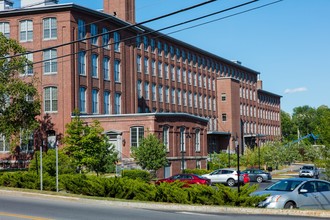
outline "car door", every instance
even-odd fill
[[[321,209],[330,209],[330,184],[326,182],[321,181],[317,181],[316,184],[317,188],[317,192],[315,195],[315,200],[318,202]]]
[[[222,178],[223,174],[222,175],[223,170],[217,170],[217,171],[212,173],[211,180],[213,183],[218,183],[222,182]]]
[[[320,203],[315,199],[317,198],[319,193],[317,191],[316,182],[314,181],[308,181],[301,186],[299,190],[298,201],[296,201],[300,204],[299,206],[300,208],[309,209],[321,209]],[[301,191],[304,190],[306,191]]]
[[[256,177],[255,170],[249,170],[249,174],[248,174],[250,178],[250,181],[256,181]]]

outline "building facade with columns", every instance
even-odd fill
[[[119,153],[120,160],[124,165],[132,162],[130,147],[139,145],[139,141],[149,133],[155,134],[167,146],[169,165],[158,171],[158,176],[167,176],[181,172],[181,168],[206,168],[209,152],[224,152],[234,153],[237,144],[243,154],[245,146],[255,146],[260,141],[271,141],[281,136],[280,119],[280,96],[263,90],[259,72],[243,66],[240,62],[228,60],[194,46],[165,35],[142,25],[138,25],[135,20],[135,0],[104,0],[104,11],[97,11],[75,4],[58,4],[59,1],[21,0],[21,7],[13,9],[12,0],[0,0],[0,30],[5,36],[16,40],[31,53],[26,56],[34,63],[32,70],[26,72],[23,77],[29,77],[34,74],[40,79],[39,90],[42,102],[42,115],[49,114],[55,126],[54,130],[49,132],[51,138],[56,135],[65,133],[65,125],[72,120],[72,113],[78,108],[82,119],[88,122],[96,119],[100,121],[102,126]],[[2,138],[0,142],[0,157],[5,158],[9,150]]]

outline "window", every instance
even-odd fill
[[[147,51],[148,49],[149,44],[148,41],[148,37],[147,36],[143,36],[144,50]]]
[[[118,52],[120,51],[120,34],[118,32],[114,32],[114,49],[117,53]]]
[[[131,138],[130,143],[131,141],[131,145],[129,145],[133,147],[137,147],[141,144],[140,143],[144,137],[144,127],[131,127],[130,130],[131,137],[129,138]]]
[[[188,71],[188,84],[191,85],[192,85],[192,75],[191,71]]]
[[[57,50],[55,49],[51,49],[43,52],[44,62],[44,74],[56,74],[57,72]]]
[[[110,93],[109,91],[105,91],[104,94],[104,110],[103,108],[104,114],[110,114],[111,111],[109,110],[111,110],[110,105],[111,101],[110,103]]]
[[[157,99],[156,94],[156,84],[154,83],[152,83],[152,101],[156,101],[156,97]]]
[[[164,72],[165,76],[165,79],[169,79],[169,75],[168,68],[169,67],[167,63],[166,62],[164,68],[165,74]]]
[[[155,76],[156,76],[156,62],[153,58],[152,60],[152,66],[151,64],[152,75]]]
[[[184,90],[182,95],[183,101],[183,105],[186,106],[187,106],[187,92],[185,91]]]
[[[226,100],[226,93],[222,93],[221,95],[221,99],[224,103]]]
[[[160,60],[158,63],[158,77],[162,78],[163,76],[162,62]]]
[[[105,28],[102,29],[102,35],[103,33],[102,38],[102,42],[103,48],[108,49],[110,49],[110,45],[109,43],[110,39],[110,35],[108,30]]]
[[[155,51],[155,40],[153,39],[150,40],[151,52],[154,53]]]
[[[184,69],[183,68],[182,79],[183,83],[186,84],[187,78],[186,70]]]
[[[168,103],[169,103],[169,88],[170,87],[166,86],[165,91],[165,102]]]
[[[110,59],[108,57],[104,57],[103,60],[103,74],[104,80],[110,80]]]
[[[4,135],[0,134],[0,153],[6,152],[10,151],[10,147],[9,142],[8,143]]]
[[[194,93],[194,108],[197,108],[198,107],[197,94],[198,93]]]
[[[182,101],[182,98],[181,91],[179,88],[177,91],[178,101],[178,105],[181,105]]]
[[[159,102],[163,102],[163,86],[161,85],[159,85],[158,90],[158,96],[159,98],[158,97]]]
[[[80,51],[78,55],[78,66],[79,64],[78,70],[80,75],[86,75],[86,52],[84,51]]]
[[[175,73],[174,68],[175,68],[172,64],[171,66],[171,77],[172,81],[175,81]]]
[[[92,54],[92,77],[94,78],[98,78],[98,55],[96,54]]]
[[[58,110],[58,91],[57,87],[48,87],[44,88],[44,111],[47,112],[57,112]]]
[[[86,113],[86,88],[82,87],[80,87],[79,92],[79,99],[80,103],[79,104],[79,111],[82,113]]]
[[[45,18],[43,21],[43,36],[44,40],[56,39],[57,37],[57,19],[55,18]]]
[[[202,87],[202,77],[200,73],[198,76],[198,86],[201,87]]]
[[[180,129],[180,146],[181,152],[185,152],[186,148],[185,143],[186,142],[185,139],[185,129],[186,128],[182,127]]]
[[[171,99],[172,100],[172,104],[176,104],[176,93],[175,88],[172,88]]]
[[[33,39],[33,21],[31,20],[25,20],[20,22],[20,40],[21,42],[32,41]]]
[[[200,142],[201,136],[200,138],[201,134],[200,129],[196,129],[195,132],[195,151],[198,152],[200,151],[200,145],[201,147]]]
[[[138,55],[137,58],[136,63],[137,61],[137,72],[141,72],[141,56]]]
[[[166,147],[167,152],[169,152],[169,128],[168,126],[164,126],[163,129],[163,142]]]
[[[224,113],[222,115],[222,121],[225,122],[227,121],[227,115],[228,114]]]
[[[162,51],[162,44],[159,40],[157,45],[158,51],[158,55],[161,55]]]
[[[86,28],[85,21],[80,19],[78,21],[78,40],[80,40],[85,39],[86,35]]]
[[[149,62],[147,57],[145,57],[144,60],[144,72],[145,74],[149,74],[149,64],[148,66]]]
[[[198,74],[194,73],[194,86],[197,86],[197,75]]]
[[[98,33],[98,29],[96,25],[95,24],[91,24],[91,28],[90,33],[91,31],[91,35],[92,39],[91,37],[91,42],[93,45],[97,45],[98,43],[98,37],[93,37],[96,36]]]
[[[191,107],[192,107],[192,93],[193,92],[189,91],[188,96],[188,106]]]
[[[121,114],[121,95],[120,93],[116,93],[115,96],[115,110],[114,108],[115,112],[113,113],[117,114]]]
[[[0,32],[2,32],[6,38],[9,38],[10,36],[10,27],[9,22],[0,22]]]
[[[138,34],[136,37],[136,47],[140,49],[141,45],[141,38]]]
[[[120,74],[120,68],[121,70],[120,65],[120,60],[116,59],[114,63],[114,78],[115,82],[120,82],[121,79]]]
[[[141,97],[142,99],[142,84],[141,80],[138,80],[137,83],[137,92],[139,100]]]
[[[98,90],[96,89],[92,89],[92,113],[94,114],[98,114],[99,112],[99,106],[98,108],[99,103]]]
[[[32,65],[33,59],[33,55],[32,53],[28,53],[27,55],[26,53],[26,57],[28,61],[28,63],[25,67],[24,72],[25,75],[33,75],[33,63]]]
[[[145,98],[144,96],[145,100],[149,100],[149,82],[145,82],[144,86],[145,94]]]
[[[180,67],[177,67],[177,82],[181,82],[181,71]]]

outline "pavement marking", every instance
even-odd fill
[[[202,213],[192,212],[187,212],[181,211],[183,212],[177,212],[175,213],[190,215],[207,216],[214,216],[216,215]]]
[[[24,219],[39,220],[52,220],[49,218],[45,218],[33,216],[23,215],[11,213],[4,212],[0,212],[0,216],[3,216],[12,217]]]

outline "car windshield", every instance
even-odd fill
[[[315,168],[313,166],[303,166],[303,168],[301,169],[312,170]]]
[[[302,180],[282,180],[280,181],[279,181],[267,188],[266,190],[273,191],[293,191],[297,186],[303,182]]]

